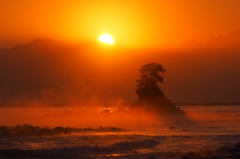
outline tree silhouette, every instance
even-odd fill
[[[178,112],[181,110],[178,108],[176,108],[174,104],[168,99],[167,99],[162,91],[157,84],[165,82],[163,81],[164,77],[163,74],[166,70],[163,67],[163,66],[157,63],[151,63],[144,65],[139,69],[140,73],[141,74],[139,79],[137,79],[137,87],[136,91],[138,98],[138,103],[139,105],[143,105],[148,109],[154,109],[154,111],[161,112]]]
[[[140,79],[137,79],[137,88],[136,92],[138,96],[139,101],[143,101],[148,99],[146,98],[154,98],[158,97],[163,96],[163,92],[161,91],[157,85],[158,82],[163,83],[163,80],[164,78],[162,74],[166,71],[160,64],[156,63],[148,63],[150,64],[143,65],[139,70],[141,74],[140,77]]]

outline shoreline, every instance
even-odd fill
[[[136,157],[140,159],[163,159],[167,158],[176,159],[182,158],[180,159],[240,159],[240,142],[232,146],[224,146],[219,148],[215,150],[210,150],[208,149],[197,152],[189,152],[185,153],[173,152],[161,153],[160,151],[151,153],[143,154],[138,154],[136,150],[144,148],[153,148],[160,143],[152,140],[142,140],[140,144],[136,144],[135,142],[122,142],[107,146],[102,147],[98,145],[94,145],[90,146],[84,145],[72,147],[53,148],[47,149],[33,149],[23,150],[16,148],[8,149],[4,150],[0,150],[0,159],[9,158],[28,158],[28,159],[32,158],[36,159],[37,158],[58,158],[56,159],[67,158],[92,158],[94,155],[97,159],[100,156],[101,159],[106,159],[110,158],[123,159],[132,158]]]

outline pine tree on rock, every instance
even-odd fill
[[[159,88],[158,84],[164,82],[163,79],[164,79],[163,74],[166,70],[163,67],[163,66],[157,63],[151,63],[144,65],[139,69],[140,73],[140,77],[137,81],[137,85],[136,93],[138,97],[138,104],[148,106],[144,108],[152,109],[151,108],[155,111],[160,112],[158,113],[165,112],[179,112],[180,110],[181,109],[175,107],[175,106],[170,100],[166,98],[161,88]]]

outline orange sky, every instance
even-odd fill
[[[169,1],[165,0],[158,1],[150,0],[113,0],[61,0],[33,0],[1,0],[0,11],[0,47],[11,47],[20,44],[25,44],[39,37],[50,37],[63,40],[76,40],[93,41],[97,40],[98,36],[104,33],[110,33],[115,39],[116,44],[128,47],[155,47],[176,46],[187,40],[197,40],[205,42],[211,37],[217,36],[222,34],[225,35],[230,31],[240,29],[240,16],[239,12],[240,4],[240,0],[203,0],[199,1],[185,0],[173,0]]]
[[[185,0],[164,0],[152,1],[134,0],[130,1],[124,0],[94,0],[90,1],[84,0],[20,0],[1,0],[0,9],[0,48],[6,47],[10,48],[20,44],[24,45],[11,49],[0,49],[0,78],[0,91],[4,92],[0,99],[8,101],[20,97],[24,99],[27,93],[31,99],[46,97],[50,101],[56,97],[56,103],[64,103],[65,98],[61,98],[58,93],[65,97],[69,94],[69,101],[79,100],[79,96],[88,96],[90,101],[94,98],[98,98],[104,101],[115,99],[131,102],[136,100],[135,88],[136,80],[139,76],[138,70],[142,65],[152,62],[161,63],[167,71],[165,75],[164,92],[169,98],[175,102],[239,102],[240,87],[239,83],[240,77],[239,51],[240,33],[240,0],[203,0],[199,1]],[[111,34],[114,38],[116,44],[108,46],[101,43],[95,43],[100,35],[106,33]],[[65,43],[68,39],[78,43]]]

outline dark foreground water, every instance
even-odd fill
[[[81,158],[92,159],[96,158],[100,159],[111,158],[131,159],[135,158],[142,159],[164,159],[166,158],[171,159],[218,158],[240,159],[240,130],[240,107],[236,106],[185,106],[181,108],[188,113],[190,118],[196,122],[195,126],[191,125],[166,125],[162,126],[156,125],[152,125],[126,130],[128,131],[114,132],[85,132],[53,136],[17,137],[4,137],[0,138],[0,158],[37,158],[69,158],[76,159]]]

